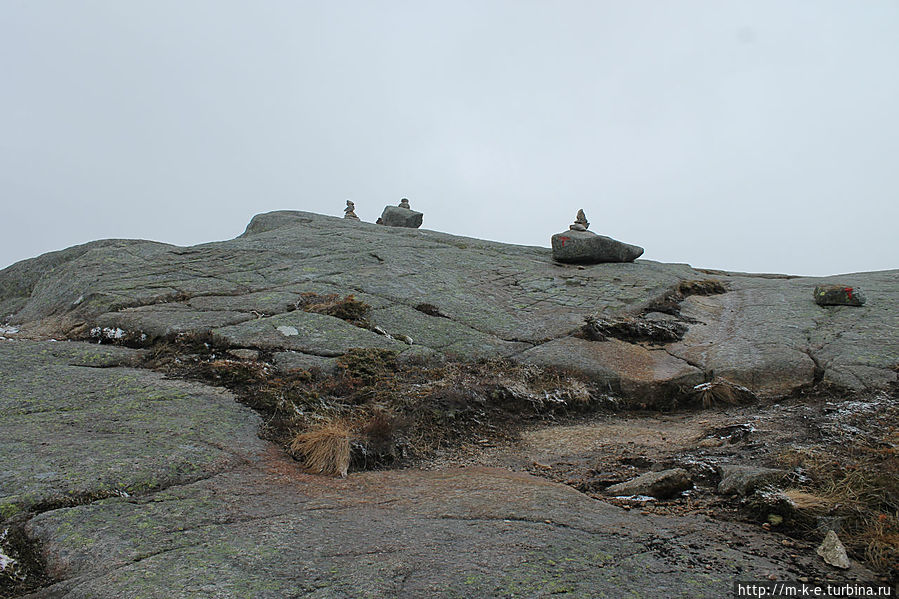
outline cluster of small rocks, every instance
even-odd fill
[[[388,226],[411,228],[419,228],[423,221],[423,213],[412,210],[408,198],[402,198],[398,206],[386,206],[382,214],[375,223]],[[361,219],[355,214],[355,203],[350,200],[346,200],[344,219],[360,221]]]

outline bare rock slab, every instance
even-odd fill
[[[644,249],[638,246],[625,243],[587,231],[570,230],[565,232],[553,235],[551,240],[553,259],[560,262],[589,264],[619,262],[632,262],[644,253]]]
[[[380,220],[381,224],[388,226],[411,228],[418,228],[422,225],[423,219],[423,213],[404,208],[397,206],[387,206],[382,213]]]
[[[592,500],[570,488],[530,476],[498,470],[472,468],[437,471],[385,471],[354,474],[338,481],[303,474],[292,461],[270,454],[259,467],[236,470],[151,495],[134,498],[114,498],[38,515],[29,523],[29,533],[41,541],[50,568],[60,582],[42,592],[43,597],[290,597],[481,597],[610,596],[720,597],[741,570],[768,571],[787,580],[788,567],[764,556],[776,553],[775,540],[752,552],[726,546],[725,539],[733,539],[733,528],[690,517],[673,520],[635,514]],[[711,569],[693,568],[696,563],[711,563]]]
[[[236,403],[229,393],[194,383],[166,380],[160,374],[125,366],[135,351],[91,344],[17,341],[0,343],[0,453],[3,457],[3,467],[0,471],[0,519],[41,504],[76,503],[87,498],[137,494],[203,478],[233,465],[235,452],[252,453],[264,444],[255,436],[260,420],[250,409]]]
[[[683,491],[692,488],[693,484],[688,472],[681,468],[677,468],[656,472],[650,472],[628,481],[610,486],[606,490],[606,494],[617,496],[629,496],[640,495],[654,497],[660,499],[665,499],[676,496]]]
[[[660,397],[664,391],[680,387],[693,386],[703,382],[704,375],[702,371],[663,350],[656,350],[614,339],[602,343],[574,337],[567,337],[539,345],[515,356],[516,361],[560,368],[572,368],[588,376],[595,382],[605,386],[613,391],[632,398],[649,400]]]

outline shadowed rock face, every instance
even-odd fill
[[[352,347],[390,348],[402,353],[423,350],[464,358],[502,356],[528,362],[577,368],[618,393],[643,394],[700,383],[719,375],[760,394],[778,395],[822,380],[855,389],[882,386],[894,381],[899,345],[896,307],[899,303],[899,271],[840,275],[839,284],[865,288],[869,300],[863,307],[820,307],[813,302],[813,289],[831,279],[700,272],[688,266],[645,261],[578,266],[554,263],[550,249],[495,243],[424,230],[387,227],[306,213],[281,211],[256,216],[238,239],[185,248],[145,241],[104,240],[20,262],[0,272],[0,320],[15,324],[21,336],[85,336],[94,326],[149,336],[210,331],[234,346],[335,357]],[[587,315],[627,319],[652,310],[682,282],[713,278],[726,286],[726,294],[680,297],[675,319],[688,327],[681,340],[663,345],[615,340],[589,341],[578,337]],[[354,295],[372,308],[371,322],[392,335],[391,339],[332,317],[295,311],[296,299],[303,293]],[[436,308],[429,313],[415,309],[423,304]],[[411,337],[412,347],[397,339]]]

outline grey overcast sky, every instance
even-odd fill
[[[384,205],[406,197],[425,214],[425,228],[513,243],[544,246],[584,208],[594,231],[646,247],[644,258],[732,270],[818,274],[899,268],[899,1],[737,0],[442,1],[0,0],[0,265],[98,238],[144,238],[185,245],[234,237],[255,213],[292,208],[342,216],[346,198],[354,199],[360,218],[374,222]]]

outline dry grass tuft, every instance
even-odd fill
[[[367,328],[369,324],[368,319],[371,312],[371,307],[363,302],[358,300],[351,294],[341,298],[339,294],[320,295],[313,292],[306,292],[301,294],[294,306],[298,309],[307,312],[322,314],[342,319],[355,325]]]
[[[438,307],[432,304],[426,303],[421,303],[415,306],[416,310],[430,316],[446,318],[446,316],[442,313]]]
[[[692,393],[697,402],[705,409],[720,405],[735,405],[756,399],[756,396],[748,389],[730,382],[725,379],[718,377],[712,381],[697,385],[692,389]]]
[[[353,348],[337,359],[337,364],[345,377],[370,382],[396,372],[397,368],[397,355],[396,351],[373,348]]]
[[[801,469],[810,481],[801,489],[789,490],[789,495],[798,509],[806,508],[811,515],[834,515],[842,518],[844,531],[839,535],[850,550],[878,570],[899,573],[899,456],[895,445],[887,445],[887,449],[856,444],[850,444],[835,451],[802,449],[785,452],[780,458],[781,464]],[[887,432],[883,439],[895,438],[893,432]]]
[[[714,295],[726,293],[726,289],[723,283],[718,280],[712,279],[706,279],[704,280],[690,280],[679,283],[677,287],[677,292],[683,297],[694,295]]]
[[[652,321],[639,317],[626,317],[604,318],[598,315],[587,316],[580,333],[587,339],[597,341],[604,341],[610,337],[631,342],[643,341],[651,343],[660,344],[675,342],[683,338],[688,329],[686,324],[674,321]]]
[[[317,473],[346,477],[350,463],[351,445],[354,435],[352,426],[348,422],[341,420],[332,420],[325,423],[297,434],[290,445],[290,451],[294,454],[300,456],[307,468]]]
[[[798,489],[787,489],[782,492],[790,501],[796,509],[812,513],[827,513],[835,508],[839,504],[834,503],[833,498],[827,497],[813,493]]]

